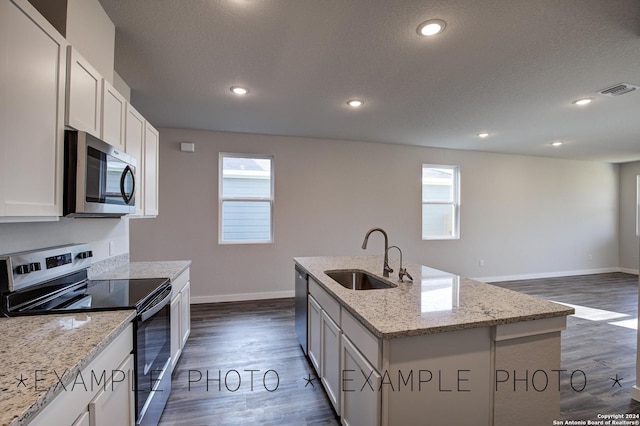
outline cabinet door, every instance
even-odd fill
[[[341,331],[337,324],[333,321],[325,311],[322,311],[321,348],[321,355],[320,359],[321,367],[321,380],[324,386],[328,396],[338,414],[340,411],[340,382],[341,378],[340,359]]]
[[[110,379],[89,404],[90,425],[97,426],[128,425],[133,426],[135,423],[135,406],[133,388],[133,371],[134,365],[133,356],[131,353],[118,368],[117,370],[112,370]]]
[[[342,334],[342,369],[341,416],[343,425],[350,426],[374,426],[380,424],[380,410],[381,402],[380,389],[381,377],[360,353],[346,336]]]
[[[126,110],[127,100],[106,80],[102,78],[102,117],[101,136],[104,141],[121,150],[125,150],[125,128]]]
[[[63,166],[65,74],[67,50],[66,40],[25,0],[1,1],[0,10],[0,81],[0,216],[62,216],[62,170]]]
[[[86,411],[78,417],[71,426],[89,426],[91,425],[90,420],[90,412]]]
[[[142,216],[144,213],[144,158],[143,153],[145,133],[146,133],[144,117],[128,103],[126,107],[125,132],[125,152],[137,159],[136,172],[136,209],[135,216]]]
[[[181,299],[181,293],[179,293],[173,297],[170,307],[170,317],[171,329],[170,344],[172,371],[176,364],[181,353],[181,310],[182,306]]]
[[[319,305],[313,297],[309,294],[308,303],[308,355],[318,376],[321,377],[321,345],[322,311]]]
[[[88,132],[98,138],[101,138],[102,82],[102,76],[92,67],[90,63],[79,54],[73,47],[69,46],[69,52],[67,74],[67,82],[66,115],[65,124],[77,130]]]
[[[185,286],[180,293],[181,293],[180,331],[181,337],[181,348],[185,345],[190,333],[190,281]]]
[[[159,134],[157,130],[146,121],[145,133],[144,160],[144,216],[158,216],[158,172],[159,158],[158,154],[159,148]]]

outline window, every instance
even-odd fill
[[[441,239],[459,239],[459,215],[460,193],[459,189],[460,175],[459,167],[442,165],[423,165],[422,172],[422,240]]]
[[[273,241],[273,211],[274,199],[273,156],[267,155],[260,155],[220,153],[219,158],[219,243],[269,243]]]
[[[637,178],[637,187],[636,206],[636,235],[640,237],[640,175],[638,175]]]

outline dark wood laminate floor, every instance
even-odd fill
[[[554,301],[625,314],[629,316],[615,319],[594,321],[573,316],[568,317],[568,327],[562,334],[562,368],[570,372],[581,370],[587,378],[586,387],[582,392],[577,392],[572,389],[567,374],[561,384],[561,420],[597,420],[597,414],[640,413],[640,403],[631,400],[631,390],[635,382],[637,338],[637,330],[609,324],[613,322],[637,318],[638,304],[638,276],[624,273],[609,273],[583,276],[528,280],[494,283],[499,286]],[[574,386],[579,389],[583,387],[582,373],[576,372]],[[616,374],[621,380],[615,383]]]
[[[302,353],[294,333],[294,305],[293,298],[261,301],[192,305],[191,335],[173,375],[172,392],[160,422],[160,426],[179,425],[339,425],[338,420],[311,367]],[[568,329],[562,333],[562,368],[569,371],[583,371],[587,379],[586,388],[581,392],[572,391],[569,374],[563,374],[561,385],[561,420],[595,420],[599,414],[640,413],[640,403],[631,400],[631,388],[635,384],[636,330],[608,324],[618,320],[592,321],[571,316],[568,321]],[[634,275],[614,273],[583,276],[493,283],[503,287],[551,300],[626,314],[630,316],[619,320],[637,318],[638,277]],[[574,386],[580,388],[585,384],[578,372],[574,377]],[[612,379],[621,378],[619,387]]]
[[[338,420],[311,366],[304,356],[296,338],[294,328],[294,299],[277,299],[262,301],[191,305],[191,335],[172,377],[172,392],[160,422],[160,426],[177,425],[222,425],[226,426],[265,425],[338,425]]]

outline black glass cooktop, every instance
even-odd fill
[[[123,309],[134,309],[141,311],[146,304],[151,303],[154,298],[170,285],[168,279],[133,279],[111,280],[90,280],[76,281],[69,279],[64,282],[56,282],[26,291],[16,292],[5,296],[3,302],[3,310],[9,315],[29,315],[53,313],[78,312]]]

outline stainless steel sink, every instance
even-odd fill
[[[360,270],[329,270],[324,273],[347,289],[358,290],[368,290],[387,289],[397,287],[394,284],[383,281],[368,273]]]

